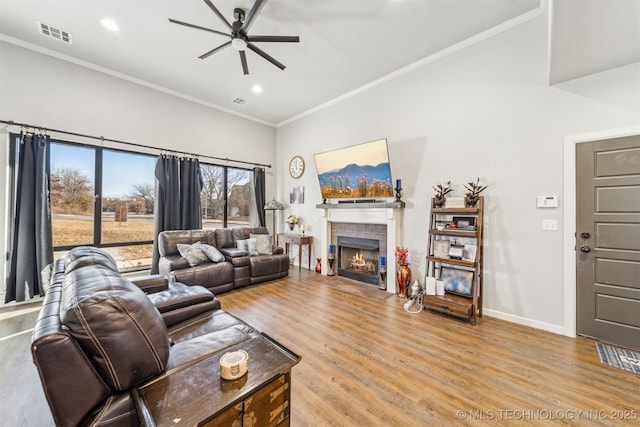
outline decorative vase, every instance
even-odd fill
[[[402,264],[398,267],[397,274],[398,295],[403,298],[407,298],[407,287],[409,286],[411,279],[411,271],[408,264]]]
[[[446,201],[446,197],[443,196],[441,197],[436,196],[434,199],[434,204],[436,208],[440,208],[443,207]]]
[[[293,231],[295,226],[295,224],[293,223],[288,223],[290,231]]]
[[[475,195],[477,196],[465,196],[465,206],[469,208],[471,208],[475,207],[479,199],[479,196]]]
[[[322,268],[321,263],[321,258],[316,258],[317,262],[315,268],[315,272],[317,273],[321,273]]]

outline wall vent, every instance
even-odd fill
[[[247,104],[248,102],[248,101],[238,97],[237,97],[233,99],[232,102],[233,103],[243,106]]]
[[[44,36],[48,37],[64,42],[68,44],[72,44],[72,38],[70,33],[45,23],[37,21],[37,22],[40,33]]]

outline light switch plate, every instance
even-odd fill
[[[547,231],[557,231],[558,227],[557,220],[551,219],[545,219],[547,220],[542,220],[542,230]]]

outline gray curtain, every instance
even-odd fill
[[[11,217],[13,226],[9,260],[9,273],[7,277],[6,295],[5,302],[26,300],[26,291],[31,299],[35,295],[44,295],[52,271],[53,259],[53,251],[49,194],[49,155],[50,137],[46,135],[22,134],[18,143],[15,170],[16,187],[15,204]]]
[[[156,196],[154,218],[154,240],[153,255],[151,269],[151,274],[156,274],[159,272],[158,267],[159,257],[157,236],[161,231],[180,229],[181,225],[180,210],[180,187],[179,158],[175,156],[161,155],[157,160],[155,173],[156,179]]]
[[[266,214],[264,208],[266,200],[265,199],[265,170],[262,168],[254,168],[253,171],[254,187],[256,204],[258,216],[259,224],[261,226],[266,226]]]
[[[200,195],[202,187],[202,179],[200,171],[200,167],[198,159],[194,158],[188,159],[180,159],[180,198],[181,220],[181,228],[185,230],[202,228],[201,202]]]

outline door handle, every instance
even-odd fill
[[[591,248],[590,247],[586,245],[582,245],[580,248],[581,251],[587,253],[591,251]]]
[[[582,232],[581,234],[581,238],[586,239],[588,239],[590,236],[591,235],[587,232]]]

